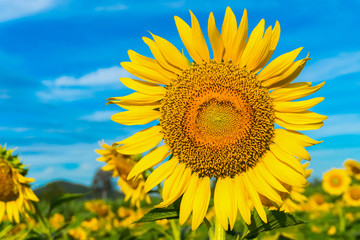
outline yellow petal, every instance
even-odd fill
[[[7,216],[9,221],[12,222],[13,220],[13,201],[10,201],[6,203],[6,210]]]
[[[312,87],[311,88],[311,84],[307,83],[294,83],[282,88],[276,89],[269,93],[271,97],[277,101],[289,101],[301,98],[309,95],[319,90],[325,83],[326,82],[324,82],[316,86]]]
[[[290,130],[280,129],[275,129],[275,135],[279,136],[280,135],[284,138],[297,142],[300,145],[304,147],[312,146],[320,143],[324,141],[318,141],[314,140],[307,136],[299,132]]]
[[[279,76],[280,75],[287,69],[288,69],[303,48],[302,47],[281,55],[272,61],[257,75],[257,79],[261,81],[265,81],[273,77]]]
[[[172,81],[170,77],[166,75],[166,71],[157,71],[159,70],[149,68],[142,65],[130,62],[123,62],[122,61],[121,66],[126,70],[137,77],[149,82],[159,84],[163,84],[167,85],[171,83]]]
[[[221,34],[224,43],[225,49],[224,61],[228,61],[232,58],[232,54],[233,52],[231,48],[235,39],[237,31],[237,23],[236,18],[233,12],[230,7],[227,7],[222,27]]]
[[[155,42],[149,38],[145,37],[142,37],[143,41],[147,44],[151,51],[153,55],[160,65],[165,69],[176,74],[180,74],[182,71],[169,63],[165,58],[163,55]]]
[[[289,166],[281,162],[270,152],[269,151],[263,159],[263,162],[266,167],[268,170],[270,172],[277,178],[281,181],[287,184],[297,187],[305,187],[303,186],[307,184],[307,182],[303,175],[299,173]]]
[[[306,63],[306,62],[311,59],[307,57],[306,58],[295,62],[291,64],[291,66],[284,72],[280,75],[269,79],[270,80],[263,81],[263,85],[269,88],[269,89],[273,89],[285,86],[289,84],[298,77],[304,67]]]
[[[265,164],[257,164],[254,170],[258,176],[260,176],[268,182],[271,186],[279,191],[283,192],[288,193],[288,191],[278,180],[278,179],[273,176],[274,175],[270,173],[264,165]]]
[[[181,54],[177,48],[168,41],[165,39],[160,37],[153,34],[152,35],[154,39],[154,40],[160,51],[169,64],[170,64],[181,70],[187,69],[189,66],[184,55]]]
[[[194,46],[196,50],[200,56],[205,62],[209,62],[210,60],[209,51],[205,40],[199,23],[197,19],[194,14],[190,11],[191,16],[192,30],[192,37]]]
[[[265,181],[262,177],[257,175],[257,172],[256,172],[251,169],[250,168],[243,176],[243,177],[248,179],[248,181],[252,182],[252,183],[255,188],[257,192],[266,197],[281,206],[282,202],[280,195]]]
[[[163,146],[157,148],[146,155],[136,164],[129,174],[127,178],[128,180],[138,175],[147,169],[153,167],[161,162],[167,157],[167,153],[168,153],[170,149],[167,145],[163,145]]]
[[[259,45],[259,43],[262,39],[264,32],[265,26],[265,22],[263,18],[259,23],[254,29],[250,35],[243,53],[241,57],[240,63],[240,67],[246,66],[253,55],[252,55]]]
[[[26,198],[32,201],[37,202],[39,201],[38,197],[35,194],[31,189],[32,188],[27,188],[29,187],[22,189],[24,190],[24,194]]]
[[[267,54],[268,55],[264,58],[263,58],[261,63],[259,63],[258,69],[257,71],[261,70],[268,62],[270,60],[272,55],[275,50],[276,47],[279,40],[280,34],[280,25],[278,21],[277,20],[274,29],[272,30],[272,34],[270,42],[270,44]]]
[[[147,192],[149,191],[165,179],[170,175],[172,174],[175,168],[179,162],[177,157],[174,157],[162,164],[153,171],[146,180],[145,185],[145,190],[143,191]]]
[[[180,164],[176,166],[173,173],[165,180],[164,185],[162,192],[162,197],[164,201],[167,201],[169,199],[171,190],[174,184],[180,179],[182,175],[185,170],[185,164],[180,163]]]
[[[247,10],[245,9],[238,29],[234,40],[231,52],[233,62],[238,64],[246,45],[246,41],[248,32],[248,23]]]
[[[276,130],[275,133],[274,141],[283,151],[288,152],[288,153],[301,159],[310,160],[311,160],[310,154],[308,153],[304,147],[297,142],[295,141],[291,141],[286,135],[282,134],[284,132]]]
[[[19,211],[17,203],[14,201],[13,202],[13,216],[15,223],[19,223],[20,222]]]
[[[117,104],[120,103],[135,105],[142,105],[150,103],[152,103],[160,101],[163,97],[162,95],[152,95],[135,92],[126,96],[120,97],[113,97],[106,99],[112,102]]]
[[[224,44],[221,35],[216,26],[214,17],[212,11],[209,16],[208,23],[208,34],[209,38],[212,48],[214,56],[215,61],[220,62],[221,62],[225,51]]]
[[[218,219],[223,227],[227,232],[229,223],[230,225],[230,229],[232,229],[234,225],[236,219],[237,213],[237,197],[234,193],[234,186],[233,179],[229,178],[218,178],[216,183],[214,195],[214,206],[217,219]]]
[[[130,137],[123,140],[119,142],[116,142],[112,145],[124,145],[115,149],[120,153],[128,155],[132,155],[142,153],[147,151],[155,147],[161,141],[163,137],[163,133],[161,133],[162,128],[160,127],[162,126],[154,126],[141,131],[140,131],[136,133]]]
[[[193,174],[192,174],[189,185],[182,198],[180,207],[179,220],[180,225],[182,225],[186,222],[190,215],[193,209],[193,200],[195,196],[198,185],[199,179],[197,174],[195,173]]]
[[[166,94],[167,90],[163,87],[159,85],[143,81],[129,78],[120,78],[120,81],[127,87],[134,90],[144,94],[155,95],[159,95],[163,96]]]
[[[2,219],[5,214],[5,210],[6,206],[5,202],[1,201],[0,202],[0,224],[2,220]]]
[[[301,111],[303,112],[289,113],[279,112],[275,112],[275,115],[276,119],[280,119],[282,121],[287,122],[287,123],[296,125],[297,124],[312,124],[321,122],[327,119],[327,116],[326,116],[309,111]]]
[[[275,156],[278,159],[284,163],[290,166],[294,169],[300,173],[305,176],[305,172],[299,160],[295,158],[296,157],[292,155],[287,152],[283,151],[277,144],[274,144],[270,145],[270,150]]]
[[[193,202],[193,212],[192,225],[192,229],[193,231],[197,229],[198,227],[202,222],[206,214],[208,207],[210,199],[211,194],[210,183],[210,179],[209,177],[205,177],[198,181],[199,182]]]
[[[198,52],[196,50],[193,39],[192,30],[188,24],[186,23],[180,18],[176,16],[175,15],[174,19],[181,39],[184,45],[192,58],[195,62],[200,63],[202,62],[202,59]]]
[[[246,189],[252,202],[254,205],[256,210],[263,222],[267,223],[267,218],[266,213],[263,206],[258,193],[255,189],[255,187],[246,176],[246,174],[242,175],[242,178],[246,187]]]
[[[299,112],[304,111],[314,106],[324,100],[324,97],[318,97],[316,98],[315,98],[303,101],[292,102],[278,101],[274,101],[274,109],[279,112]]]
[[[126,125],[141,125],[146,124],[154,120],[159,118],[161,114],[159,113],[161,112],[157,111],[151,109],[143,108],[145,109],[140,109],[127,111],[123,112],[117,113],[111,116],[111,120],[118,123]]]
[[[156,206],[157,207],[161,207],[161,208],[169,206],[169,205],[177,200],[185,191],[187,189],[190,182],[191,176],[191,169],[186,167],[183,173],[179,174],[175,181],[171,183],[171,188],[168,194],[168,198]],[[164,184],[164,190],[165,188],[165,184],[168,184],[166,180]]]
[[[249,225],[251,224],[251,213],[250,208],[248,204],[248,198],[249,198],[246,190],[245,189],[244,183],[242,179],[242,177],[238,176],[236,177],[235,178],[235,187],[234,192],[237,196],[238,204],[238,209],[241,215],[245,222]]]
[[[263,37],[259,42],[258,44],[259,44],[257,48],[253,49],[253,52],[251,56],[250,56],[246,65],[248,70],[251,70],[256,73],[266,64],[265,60],[266,60],[269,54],[271,42],[272,32],[271,26],[267,28]]]
[[[283,127],[290,130],[304,131],[305,130],[313,130],[321,128],[324,124],[323,122],[319,122],[307,124],[293,124],[283,121],[279,119],[275,119],[275,123],[276,123],[282,127]]]
[[[162,67],[159,63],[159,62],[155,60],[141,55],[135,52],[136,51],[129,50],[128,53],[131,62],[144,66],[157,71],[165,73],[170,77],[168,78],[174,79],[177,77],[175,73],[172,71],[167,70],[167,68]]]

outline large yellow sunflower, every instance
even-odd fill
[[[19,223],[20,221],[20,216],[28,217],[27,211],[35,211],[32,201],[36,202],[39,201],[38,199],[31,189],[29,184],[33,182],[34,179],[25,177],[27,173],[27,169],[25,167],[20,161],[17,155],[13,155],[13,150],[6,150],[6,147],[0,145],[0,213],[0,223],[6,212],[8,221]]]
[[[360,163],[356,161],[351,159],[347,159],[344,164],[345,167],[347,172],[349,175],[354,177],[355,179],[360,180]]]
[[[353,186],[352,186],[344,193],[343,198],[347,205],[348,204],[350,206],[354,206],[359,207],[360,205],[360,185],[355,185]]]
[[[341,169],[331,169],[331,170],[327,172],[323,175],[322,186],[324,190],[328,193],[332,195],[339,195],[343,193],[348,189],[351,182],[351,179],[345,170]]]
[[[208,34],[213,52],[212,60],[198,20],[191,11],[191,27],[177,16],[175,21],[180,37],[192,59],[190,62],[173,44],[152,33],[153,40],[145,37],[143,39],[156,59],[148,58],[130,50],[129,55],[131,62],[121,62],[122,67],[132,74],[141,79],[121,78],[123,84],[136,91],[128,96],[110,98],[108,103],[114,103],[127,110],[113,115],[112,120],[118,123],[128,125],[141,125],[157,120],[159,124],[143,130],[119,143],[123,145],[116,150],[124,154],[136,154],[145,152],[155,147],[164,140],[164,144],[144,156],[129,174],[128,179],[138,176],[145,170],[163,162],[146,180],[145,188],[147,192],[165,179],[162,195],[164,201],[156,207],[166,207],[183,195],[180,207],[180,224],[184,223],[192,213],[192,229],[196,229],[201,223],[207,211],[211,194],[210,183],[212,179],[216,180],[214,195],[214,205],[217,218],[225,230],[233,228],[238,212],[249,225],[253,205],[263,221],[267,221],[266,214],[260,199],[260,194],[281,206],[282,200],[278,192],[287,192],[282,183],[297,187],[303,187],[307,183],[304,170],[297,158],[310,160],[310,156],[304,147],[320,143],[296,131],[321,128],[326,117],[307,110],[323,100],[322,97],[301,101],[292,101],[312,94],[324,85],[311,86],[309,82],[292,83],[304,67],[309,57],[295,61],[302,47],[280,56],[267,64],[275,49],[280,35],[280,27],[278,22],[272,27],[265,28],[264,19],[257,25],[248,38],[248,23],[246,9],[238,27],[236,17],[228,6],[220,33],[215,24],[214,15],[210,13],[208,24]],[[275,123],[283,128],[275,128]]]
[[[136,180],[127,180],[128,175],[136,163],[135,157],[131,155],[125,155],[117,152],[115,148],[104,143],[99,144],[104,148],[96,151],[99,155],[103,155],[96,160],[106,162],[107,165],[103,166],[101,170],[108,171],[112,171],[114,177],[119,177],[118,182],[119,187],[120,186],[121,190],[125,195],[125,201],[131,199],[130,202],[131,205],[135,205],[139,208],[142,200],[146,200],[147,204],[151,202],[150,198],[144,190],[145,180],[143,176],[139,176]]]

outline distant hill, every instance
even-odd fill
[[[85,198],[88,199],[96,198],[100,198],[102,196],[96,196],[90,187],[80,184],[78,184],[61,180],[59,181],[54,181],[49,183],[42,187],[38,188],[34,190],[35,194],[42,200],[47,200],[47,201],[53,198],[61,195],[65,193],[79,193],[86,194]],[[107,198],[123,198],[124,196],[122,193],[116,190],[111,191],[107,193]]]

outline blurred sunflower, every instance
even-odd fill
[[[1,187],[0,196],[0,223],[6,212],[7,218],[10,222],[14,222],[19,223],[21,215],[26,217],[28,216],[27,211],[34,212],[34,207],[32,201],[36,202],[39,201],[38,199],[31,189],[29,184],[33,182],[34,179],[25,177],[28,171],[25,167],[20,161],[17,155],[12,154],[14,150],[6,150],[6,147],[0,145],[0,189]]]
[[[307,110],[323,100],[322,97],[301,101],[292,101],[312,94],[322,87],[323,83],[312,87],[310,83],[291,83],[300,73],[309,57],[295,61],[302,48],[297,49],[276,58],[266,66],[276,47],[280,34],[279,22],[265,30],[265,21],[261,20],[247,39],[248,23],[246,9],[238,28],[236,18],[229,6],[226,11],[221,33],[217,29],[214,17],[210,12],[208,23],[208,32],[214,58],[210,58],[208,47],[197,19],[191,11],[191,27],[178,17],[174,17],[180,37],[193,61],[192,63],[173,45],[163,38],[152,34],[154,40],[144,37],[144,41],[149,47],[155,59],[148,58],[130,50],[129,55],[131,62],[121,62],[122,67],[132,74],[142,79],[121,78],[122,84],[136,91],[128,96],[108,98],[109,103],[114,103],[127,110],[113,115],[112,120],[118,123],[128,125],[143,125],[159,118],[159,125],[145,129],[120,142],[121,146],[117,149],[120,153],[129,155],[143,153],[155,147],[163,140],[165,144],[151,151],[141,159],[129,174],[128,179],[134,178],[147,169],[167,160],[153,171],[145,182],[145,191],[149,191],[165,179],[162,195],[164,201],[156,207],[166,207],[183,195],[180,207],[180,224],[184,223],[192,213],[192,230],[197,229],[206,214],[211,196],[210,179],[217,179],[214,194],[214,204],[216,216],[225,230],[233,228],[238,211],[245,221],[250,224],[253,205],[263,221],[267,222],[266,214],[260,199],[260,194],[281,206],[282,200],[278,192],[287,192],[282,183],[297,187],[302,187],[307,184],[303,168],[297,158],[310,160],[310,156],[304,147],[320,143],[296,131],[320,128],[327,117]],[[275,129],[275,123],[282,127],[287,129]]]
[[[113,214],[111,208],[111,206],[107,204],[102,200],[92,200],[84,203],[85,209],[89,211],[90,212],[96,213],[99,217],[106,217]]]
[[[135,205],[140,209],[140,204],[142,200],[146,200],[147,203],[151,203],[150,196],[144,191],[145,183],[145,178],[141,175],[135,180],[127,180],[128,175],[133,168],[137,162],[133,155],[125,155],[118,152],[115,147],[110,146],[102,142],[100,146],[104,148],[96,151],[99,154],[103,156],[96,159],[99,161],[105,162],[107,165],[101,168],[105,171],[112,171],[114,177],[119,177],[118,184],[125,195],[125,201],[128,201],[131,197],[130,204]]]
[[[344,193],[343,198],[347,205],[352,206],[360,206],[360,186],[358,185],[354,185],[356,186],[352,186]]]
[[[348,188],[351,182],[351,179],[345,170],[341,169],[331,169],[331,170],[327,172],[323,175],[322,186],[324,190],[328,193],[332,195],[339,195],[345,192]]]
[[[344,165],[348,174],[358,180],[360,180],[360,163],[354,160],[350,159],[349,159],[345,161]]]
[[[327,212],[334,206],[330,203],[327,203],[323,194],[319,193],[316,193],[310,196],[308,201],[307,204],[308,207],[304,208],[308,211],[316,211]]]

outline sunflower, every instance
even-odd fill
[[[354,177],[355,179],[360,180],[360,163],[356,161],[351,159],[347,159],[344,164],[345,168],[349,175]]]
[[[345,170],[341,169],[331,169],[331,170],[327,172],[323,175],[322,186],[324,190],[328,193],[332,195],[339,195],[345,192],[348,188],[351,182],[351,179]]]
[[[135,157],[131,155],[125,155],[118,152],[115,148],[104,143],[100,144],[103,149],[95,151],[102,156],[96,160],[106,162],[106,166],[102,167],[102,170],[107,171],[113,171],[113,177],[119,177],[118,184],[125,195],[125,201],[127,201],[131,198],[130,205],[136,205],[139,209],[140,205],[140,202],[145,199],[147,203],[151,203],[150,197],[145,193],[144,188],[145,184],[145,180],[143,176],[139,176],[136,180],[126,180],[129,173],[135,165],[136,163]]]
[[[0,144],[0,189],[1,187],[0,196],[0,223],[6,212],[7,218],[10,222],[20,223],[20,215],[28,217],[27,211],[34,212],[33,200],[35,202],[39,201],[38,199],[31,189],[29,184],[33,182],[34,179],[25,177],[28,171],[25,167],[20,161],[17,155],[12,154],[14,150],[6,150],[6,146],[2,147]]]
[[[238,27],[236,17],[228,6],[220,33],[216,26],[214,16],[210,13],[208,24],[208,34],[214,56],[211,60],[207,44],[197,19],[191,11],[191,27],[178,17],[174,18],[180,37],[192,59],[192,62],[172,44],[163,38],[151,33],[153,40],[146,37],[142,38],[156,59],[148,58],[130,50],[129,55],[131,62],[121,62],[123,68],[140,79],[121,78],[122,84],[136,91],[128,96],[108,98],[109,103],[114,103],[127,110],[114,115],[110,118],[117,123],[128,125],[142,125],[157,120],[158,124],[143,130],[120,142],[119,152],[125,154],[139,154],[154,148],[141,159],[129,174],[128,179],[139,176],[144,171],[161,163],[148,177],[145,184],[145,191],[149,191],[165,179],[162,194],[163,201],[156,207],[166,207],[183,195],[181,202],[179,220],[182,225],[192,213],[192,230],[196,229],[201,223],[207,211],[211,195],[210,183],[212,178],[216,183],[214,194],[215,215],[225,230],[232,229],[239,212],[246,223],[250,224],[253,205],[263,221],[267,222],[266,214],[260,199],[260,194],[281,206],[282,200],[278,192],[288,192],[282,183],[301,188],[307,184],[304,170],[297,158],[310,160],[310,156],[304,147],[320,143],[296,131],[319,129],[327,117],[307,110],[323,100],[322,97],[301,101],[292,101],[312,94],[324,85],[311,86],[309,82],[291,83],[300,73],[309,57],[295,61],[302,47],[280,56],[268,63],[276,47],[280,34],[279,22],[265,30],[265,21],[261,20],[247,39],[248,23],[246,9]],[[275,123],[281,127],[275,129]]]
[[[311,195],[307,203],[307,207],[305,209],[308,211],[324,212],[328,212],[333,206],[333,204],[329,203],[327,203],[323,194],[319,193],[314,193],[316,194]]]
[[[344,193],[343,198],[346,203],[350,206],[354,206],[359,207],[360,205],[360,185],[354,185],[356,186],[352,186]]]

